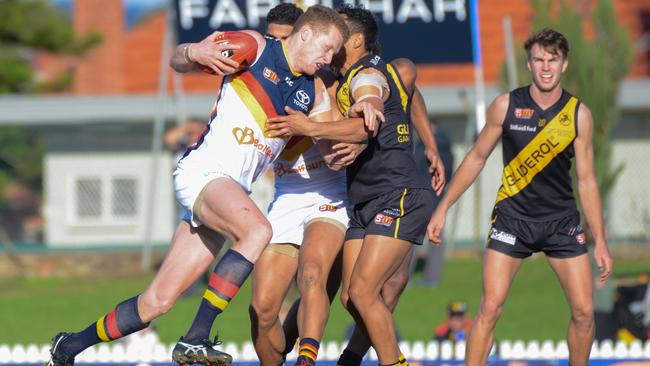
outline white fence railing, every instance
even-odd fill
[[[127,347],[123,344],[102,344],[88,349],[77,356],[76,361],[80,363],[146,363],[169,362],[173,346],[160,343],[134,344]],[[553,360],[566,359],[568,355],[568,347],[566,341],[511,341],[500,341],[491,351],[491,357],[503,360]],[[409,361],[434,360],[462,360],[465,349],[465,342],[454,344],[448,341],[442,342],[400,341],[400,348]],[[650,341],[635,341],[628,345],[621,341],[614,342],[607,340],[600,342],[594,342],[591,352],[591,359],[650,359]],[[38,345],[34,344],[9,346],[2,344],[0,348],[0,364],[31,364],[44,362],[49,359],[49,345]],[[222,350],[232,355],[236,361],[248,362],[257,360],[252,341],[239,344],[229,342],[222,345]],[[319,353],[319,360],[326,361],[337,360],[346,343],[331,341],[323,344]],[[376,354],[371,349],[367,360],[376,360]],[[296,359],[296,350],[287,357],[288,361]]]

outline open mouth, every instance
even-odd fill
[[[553,75],[551,74],[541,74],[540,77],[541,81],[545,82],[547,83],[552,81],[553,77]]]

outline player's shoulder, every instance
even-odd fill
[[[406,58],[398,58],[391,61],[391,63],[395,68],[400,77],[402,82],[407,89],[411,94],[415,87],[415,83],[417,78],[417,70],[416,66],[410,59]]]
[[[496,97],[491,104],[488,109],[487,114],[487,124],[495,124],[502,125],[505,120],[509,106],[510,100],[510,93],[505,93]]]
[[[510,93],[503,93],[495,98],[490,106],[490,109],[496,112],[501,112],[506,113],[509,106],[510,100]]]
[[[389,63],[396,68],[402,79],[408,79],[415,80],[417,76],[417,70],[416,66],[413,61],[407,58],[397,58],[393,60]]]
[[[584,103],[580,103],[576,112],[576,121],[577,131],[580,136],[581,132],[588,131],[592,130],[593,121],[593,117],[590,109]]]
[[[580,101],[579,105],[578,106],[578,119],[583,118],[590,120],[592,119],[592,114],[590,108],[584,103]]]
[[[364,68],[358,71],[355,76],[359,75],[370,74],[374,74],[383,75],[379,68],[375,67],[364,67]]]

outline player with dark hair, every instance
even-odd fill
[[[354,206],[344,248],[344,257],[349,241],[361,242],[361,249],[352,271],[349,292],[351,301],[346,304],[356,320],[365,326],[382,365],[400,364],[400,353],[396,339],[392,315],[381,296],[382,287],[406,259],[413,243],[421,245],[426,227],[426,221],[433,209],[431,185],[416,173],[410,142],[410,121],[407,110],[409,97],[401,80],[392,65],[384,63],[379,56],[372,55],[366,45],[373,45],[376,38],[376,23],[369,11],[359,8],[363,14],[359,15],[360,22],[353,24],[348,21],[352,35],[345,45],[345,61],[341,70],[344,74],[337,90],[337,106],[344,116],[357,116],[377,110],[384,113],[385,121],[377,126],[367,126],[362,123],[344,121],[325,123],[312,122],[303,115],[290,110],[288,116],[270,119],[267,128],[273,136],[308,136],[336,141],[359,142],[369,138],[368,146],[347,169],[349,199]]]
[[[299,17],[303,14],[303,10],[297,6],[291,3],[281,3],[270,10],[266,17],[267,26],[266,35],[278,39],[283,39],[289,36],[293,30],[293,27]]]
[[[497,97],[489,108],[485,127],[458,169],[445,195],[431,219],[428,229],[429,237],[434,244],[440,244],[440,232],[444,226],[447,211],[477,177],[498,141],[502,138],[504,170],[493,213],[483,269],[483,286],[481,304],[470,332],[465,359],[467,365],[484,365],[493,342],[495,325],[500,315],[513,279],[525,258],[536,252],[543,252],[562,285],[571,310],[571,317],[567,335],[570,365],[587,365],[594,335],[594,321],[592,291],[592,274],[585,244],[587,239],[580,225],[580,217],[574,196],[571,172],[572,159],[575,158],[577,182],[581,206],[595,242],[594,253],[595,260],[602,273],[599,280],[603,281],[610,275],[612,264],[605,238],[599,190],[594,171],[592,138],[593,124],[590,110],[574,96],[562,88],[561,79],[568,65],[569,44],[562,34],[551,29],[543,29],[526,40],[527,65],[532,77],[532,83]]]
[[[211,122],[197,144],[190,149],[179,163],[174,177],[177,199],[190,213],[188,220],[180,223],[174,236],[167,256],[156,276],[145,292],[120,303],[110,312],[79,333],[61,333],[53,338],[50,365],[72,365],[77,354],[92,345],[117,339],[146,327],[150,321],[168,311],[182,292],[203,272],[218,252],[226,236],[233,245],[218,262],[191,327],[175,346],[172,356],[174,361],[182,364],[199,363],[214,365],[228,365],[232,360],[230,356],[213,348],[214,343],[208,340],[214,320],[227,306],[251,272],[254,264],[263,252],[272,235],[270,224],[248,196],[252,182],[283,150],[286,140],[266,136],[264,126],[268,117],[284,113],[284,108],[290,105],[308,113],[324,102],[316,91],[322,89],[322,81],[309,76],[329,63],[348,36],[347,26],[335,11],[317,5],[308,9],[299,20],[299,24],[285,42],[265,38],[253,31],[247,31],[257,44],[258,52],[254,62],[243,72],[228,76],[223,84]],[[239,65],[220,69],[218,63],[211,63],[215,72],[227,75]],[[195,54],[187,55],[185,47],[182,58],[188,65],[196,63]],[[267,69],[272,69],[283,82],[277,83],[267,78]],[[204,236],[215,236],[204,242]]]

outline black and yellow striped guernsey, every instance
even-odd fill
[[[351,204],[357,204],[362,203],[397,189],[414,188],[431,189],[430,185],[416,170],[416,166],[412,154],[410,108],[410,99],[397,72],[391,65],[386,63],[378,56],[370,54],[357,61],[347,72],[340,81],[337,91],[337,104],[340,111],[344,116],[355,101],[349,91],[350,82],[358,72],[366,68],[373,68],[379,70],[387,79],[390,91],[390,95],[384,103],[384,110],[385,122],[381,123],[376,137],[369,140],[367,147],[347,169],[348,194]]]
[[[496,205],[499,211],[509,215],[533,221],[545,221],[574,214],[577,210],[572,187],[572,180],[570,171],[574,152],[573,143],[577,135],[577,113],[580,101],[564,89],[559,100],[552,106],[543,110],[533,101],[528,86],[511,91],[509,105],[503,125],[502,139],[504,168],[502,176],[502,184],[497,194]]]

